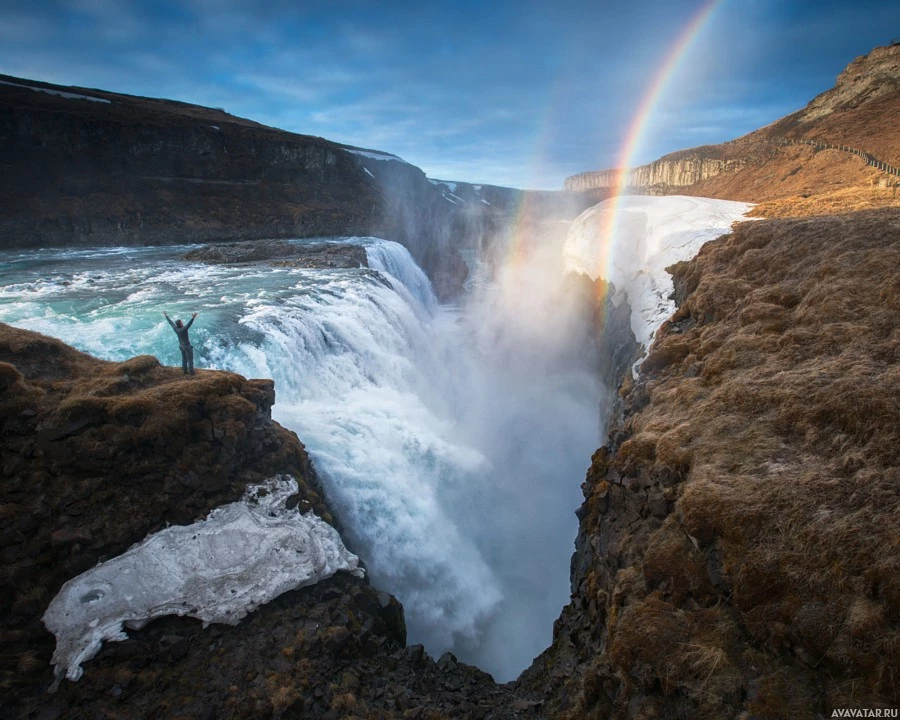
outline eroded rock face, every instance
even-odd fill
[[[20,247],[173,244],[238,239],[366,234],[381,211],[381,197],[356,162],[335,144],[322,139],[276,130],[210,108],[118,94],[59,87],[5,76],[0,83],[0,137],[8,170],[0,181],[0,247]]]
[[[623,183],[626,187],[645,189],[661,186],[668,188],[679,188],[689,186],[714,177],[722,173],[738,171],[750,162],[745,158],[720,157],[715,147],[705,148],[698,148],[682,157],[663,158],[652,163],[627,170]],[[620,172],[616,170],[591,171],[566,178],[565,189],[582,191],[597,188],[617,188],[620,182]]]
[[[57,643],[53,658],[57,677],[78,680],[83,672],[82,664],[96,655],[104,641],[127,639],[124,627],[141,628],[153,619],[170,615],[194,617],[208,623],[236,624],[252,611],[287,591],[316,583],[342,570],[363,578],[358,558],[347,550],[335,529],[310,512],[301,515],[295,506],[289,509],[286,502],[297,494],[298,486],[291,476],[278,476],[249,487],[241,501],[216,508],[204,519],[186,526],[172,526],[149,536],[123,554],[102,563],[66,583],[41,618],[47,628],[56,635]]]
[[[118,714],[128,717],[189,718],[342,718],[349,717],[398,718],[492,717],[507,720],[540,716],[540,701],[494,684],[490,676],[447,655],[435,661],[420,646],[404,647],[403,625],[397,625],[397,604],[387,596],[374,592],[359,579],[341,573],[316,585],[287,593],[255,611],[236,627],[213,625],[203,630],[200,621],[174,617],[159,619],[123,642],[108,644],[86,667],[85,675],[76,683],[64,682],[57,693],[40,697],[43,708],[61,718]]]
[[[838,76],[835,87],[818,96],[797,114],[800,122],[809,122],[823,117],[837,110],[854,108],[875,100],[880,97],[900,90],[900,44],[874,48],[870,53],[855,59]]]

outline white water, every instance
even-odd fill
[[[508,681],[550,643],[552,623],[568,598],[568,570],[577,524],[574,516],[588,459],[601,440],[598,413],[601,390],[592,378],[590,356],[584,353],[578,312],[547,274],[520,274],[510,281],[477,288],[462,308],[439,307],[425,277],[400,245],[370,238],[351,240],[365,245],[371,269],[313,271],[287,268],[205,266],[176,259],[186,248],[5,253],[0,258],[0,320],[53,335],[100,357],[119,360],[141,353],[154,353],[166,364],[179,365],[176,339],[162,318],[162,309],[177,317],[201,312],[191,332],[197,366],[231,369],[249,377],[272,377],[276,382],[275,418],[296,432],[307,446],[326,488],[328,499],[347,530],[345,540],[367,565],[375,585],[395,593],[405,606],[410,643],[423,642],[434,656],[448,650]]]

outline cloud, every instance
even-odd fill
[[[537,0],[411,4],[397,0],[335,0],[325,3],[302,0],[160,0],[6,0],[0,7],[0,72],[71,85],[81,85],[224,107],[231,113],[296,132],[394,152],[420,165],[429,173],[475,172],[479,182],[561,184],[564,174],[614,165],[640,102],[675,39],[697,11],[697,0],[646,0],[640,3],[559,1],[550,6]],[[693,45],[651,119],[644,152],[659,154],[740,135],[798,108],[832,84],[835,76],[852,58],[887,40],[884,29],[900,25],[900,8],[894,0],[862,0],[851,8],[836,0],[823,0],[828,12],[798,0],[762,0],[752,3],[721,3]]]

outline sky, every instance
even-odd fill
[[[0,0],[0,74],[201,104],[290,131],[396,154],[423,169],[429,177],[537,189],[560,189],[566,175],[616,166],[642,106],[649,108],[629,159],[639,165],[672,151],[733,139],[801,108],[816,95],[832,87],[837,75],[851,60],[900,36],[900,0],[466,0],[446,1],[335,0]],[[713,3],[714,7],[673,64],[666,62],[692,22]],[[671,70],[650,104],[646,95],[665,68]]]

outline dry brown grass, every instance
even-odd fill
[[[837,150],[819,150],[807,145],[777,146],[767,137],[761,137],[747,142],[747,152],[753,154],[758,146],[764,150],[762,161],[751,164],[736,172],[719,175],[684,189],[684,194],[754,202],[776,201],[784,198],[823,196],[850,188],[857,189],[874,188],[887,175],[869,166],[857,156]],[[882,195],[890,195],[891,191],[882,189]]]
[[[853,186],[827,192],[805,195],[789,195],[759,203],[747,214],[751,217],[770,218],[805,217],[832,214],[841,214],[883,208],[900,208],[900,189],[896,186],[883,186],[868,184]],[[900,178],[895,178],[896,182],[900,185]]]
[[[51,427],[77,423],[100,426],[106,424],[135,429],[134,441],[160,441],[182,435],[203,416],[223,419],[215,428],[221,431],[219,440],[231,441],[246,432],[245,424],[255,416],[257,398],[247,387],[244,379],[232,372],[199,370],[195,377],[185,377],[177,368],[163,367],[154,356],[138,356],[120,363],[101,361],[73,349],[54,339],[0,325],[0,357],[15,361],[17,367],[0,361],[0,385],[16,389],[4,399],[9,403],[15,396],[36,407],[43,405],[48,412],[43,424]]]
[[[685,480],[666,491],[677,500],[674,511],[651,535],[639,559],[645,585],[615,591],[631,599],[609,614],[610,659],[633,691],[688,698],[698,717],[721,717],[742,707],[761,717],[810,717],[834,707],[896,705],[900,696],[900,360],[900,210],[879,211],[805,219],[743,223],[733,234],[706,245],[695,260],[672,268],[686,296],[674,320],[688,323],[685,333],[663,327],[643,366],[644,375],[630,396],[643,393],[647,404],[630,417],[625,440],[606,462],[624,477],[653,477],[673,468]]]
[[[299,483],[299,502],[328,518],[302,446],[293,434],[268,419],[273,398],[271,380],[247,380],[233,373],[200,369],[195,377],[185,377],[179,368],[162,367],[154,357],[140,356],[121,363],[98,361],[50,337],[0,324],[0,510],[4,552],[0,569],[0,705],[37,693],[41,676],[49,674],[53,640],[39,621],[42,613],[63,582],[103,559],[123,553],[130,545],[167,524],[192,522],[215,507],[239,498],[247,484],[276,473],[291,473]],[[40,672],[31,672],[35,652],[40,660]]]

